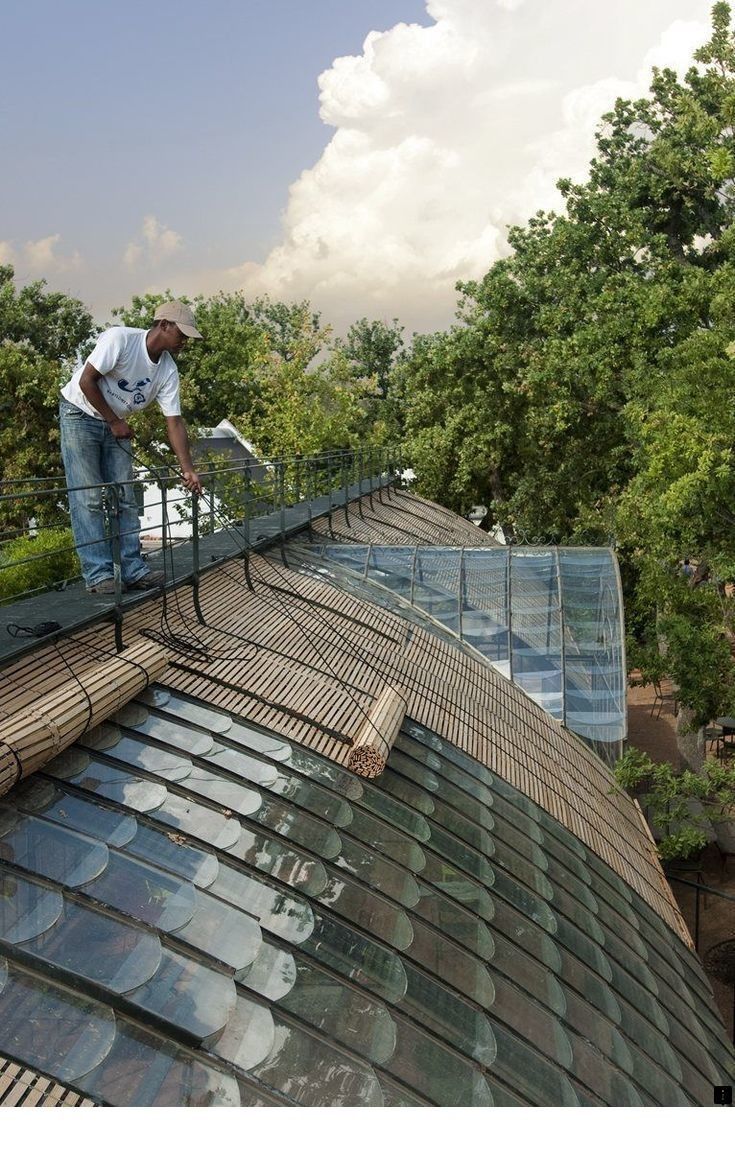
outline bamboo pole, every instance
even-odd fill
[[[407,706],[406,702],[393,687],[387,685],[375,702],[354,740],[347,759],[347,767],[360,776],[372,778],[383,772],[393,744],[405,717]]]
[[[169,660],[167,651],[155,642],[141,639],[118,655],[113,656],[75,676],[70,676],[66,684],[39,698],[35,703],[0,721],[0,796],[8,792],[17,782],[36,770],[74,742],[81,734],[99,724],[144,689],[163,672]]]

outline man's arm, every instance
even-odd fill
[[[167,416],[166,421],[169,442],[179,462],[181,469],[185,486],[190,491],[202,494],[202,485],[192,463],[188,435],[185,423],[181,416]]]
[[[100,414],[108,424],[114,436],[119,439],[132,438],[132,431],[126,421],[115,413],[103,397],[98,383],[102,378],[102,374],[88,361],[84,367],[79,383],[81,390],[89,402]]]

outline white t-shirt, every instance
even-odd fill
[[[155,399],[165,416],[180,416],[179,376],[176,364],[168,351],[162,352],[157,363],[151,360],[146,347],[147,330],[119,326],[110,328],[102,334],[87,360],[103,377],[98,383],[101,393],[116,415],[125,419],[134,412],[144,410]],[[79,386],[83,365],[62,390],[62,397],[89,415],[101,419],[101,414],[92,406]]]

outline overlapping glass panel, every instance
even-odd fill
[[[156,687],[86,743],[66,753],[0,807],[0,1049],[109,1105],[492,1106],[709,1104],[708,1089],[735,1079],[735,1063],[696,958],[614,872],[530,800],[471,757],[408,720],[383,778],[359,781],[331,762]],[[454,550],[421,571],[445,595],[462,589]],[[523,563],[525,587],[547,597],[550,569]],[[226,806],[223,789],[258,793],[258,806],[248,812]],[[169,744],[185,730],[193,734],[191,758]],[[542,643],[531,613],[522,635],[539,650]]]

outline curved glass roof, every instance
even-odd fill
[[[561,547],[460,548],[421,546],[323,544],[304,546],[300,540],[298,547],[319,558],[323,567],[350,571],[393,592],[480,652],[498,671],[518,685],[547,712],[590,743],[610,764],[619,756],[626,733],[626,686],[622,598],[616,557],[610,549]]]
[[[710,1105],[713,1087],[735,1081],[735,1061],[699,961],[646,903],[580,841],[514,787],[424,727],[406,720],[383,776],[373,782],[354,777],[335,763],[176,693],[155,688],[4,798],[0,808],[0,1051],[108,1105],[498,1106],[505,1105]]]

